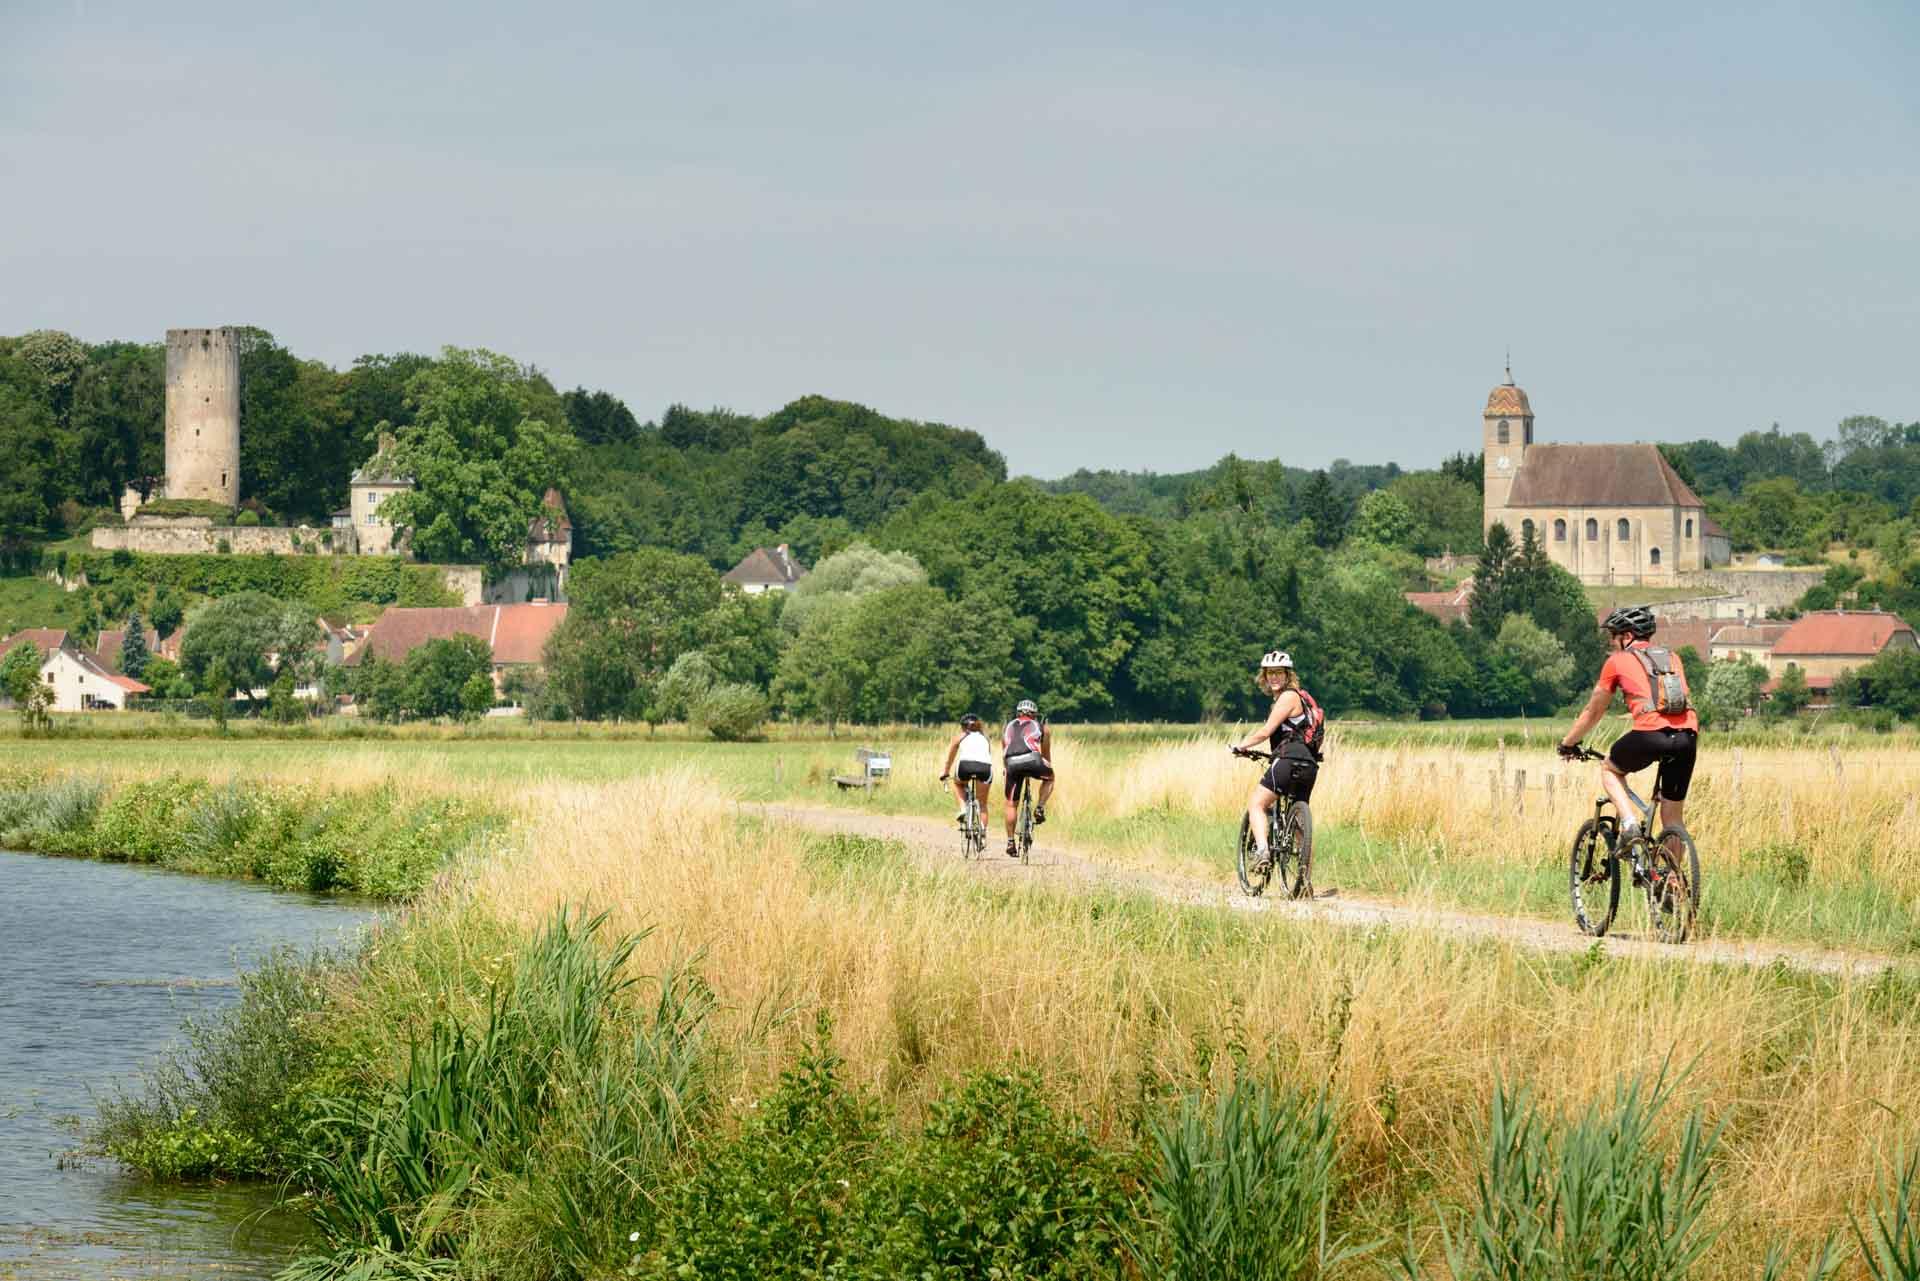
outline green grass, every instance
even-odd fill
[[[56,584],[39,575],[8,575],[0,578],[0,637],[25,628],[38,627],[64,628],[74,626],[79,621],[82,597],[80,593],[69,593]]]

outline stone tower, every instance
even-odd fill
[[[238,335],[231,327],[171,329],[166,334],[165,426],[166,498],[213,501],[232,508],[238,504],[240,455],[240,389]]]
[[[1505,509],[1513,482],[1533,441],[1534,419],[1526,393],[1515,385],[1508,367],[1506,381],[1490,392],[1483,415],[1484,481],[1483,527],[1489,527],[1497,514]]]

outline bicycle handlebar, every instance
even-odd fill
[[[1231,747],[1230,750],[1233,755],[1240,757],[1266,761],[1274,760],[1273,754],[1255,749],[1250,749],[1238,747]]]
[[[1587,748],[1583,743],[1573,747],[1561,746],[1558,750],[1558,754],[1562,759],[1582,761],[1596,761],[1606,759],[1604,754]]]

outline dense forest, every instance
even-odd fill
[[[1431,471],[1338,462],[1322,471],[1229,456],[1206,470],[1172,475],[1084,471],[1054,482],[1008,478],[1005,462],[976,431],[897,419],[850,402],[809,395],[764,416],[672,405],[650,422],[601,389],[559,390],[544,372],[491,352],[365,355],[343,371],[293,355],[264,330],[248,329],[242,351],[242,497],[254,521],[324,523],[384,432],[419,485],[395,511],[414,530],[417,555],[507,565],[547,485],[562,489],[575,524],[575,609],[537,696],[549,713],[655,718],[696,678],[797,715],[859,720],[939,717],[1031,694],[1058,716],[1191,719],[1253,712],[1250,664],[1268,647],[1288,647],[1328,707],[1433,716],[1551,712],[1583,685],[1598,645],[1583,592],[1530,544],[1481,545],[1480,457],[1461,453]],[[162,471],[163,351],[158,344],[95,343],[44,331],[0,341],[0,545],[14,574],[38,572],[49,547],[107,520],[121,488]],[[1914,515],[1920,485],[1920,425],[1854,417],[1827,443],[1775,430],[1664,447],[1741,546],[1785,547],[1813,559],[1837,539],[1874,553],[1869,564],[1835,579],[1831,598],[1920,606]],[[1447,628],[1407,605],[1402,592],[1428,585],[1423,556],[1486,553],[1471,622]],[[784,600],[743,603],[719,591],[717,575],[751,549],[782,541],[816,572]],[[180,612],[123,567],[87,617],[96,626],[131,608]]]

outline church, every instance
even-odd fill
[[[1706,515],[1703,503],[1652,444],[1535,444],[1533,414],[1526,392],[1514,384],[1510,367],[1505,381],[1490,392],[1483,417],[1484,467],[1483,531],[1502,521],[1518,544],[1528,527],[1553,561],[1590,585],[1675,585],[1681,574],[1726,564],[1732,555],[1728,537]]]

